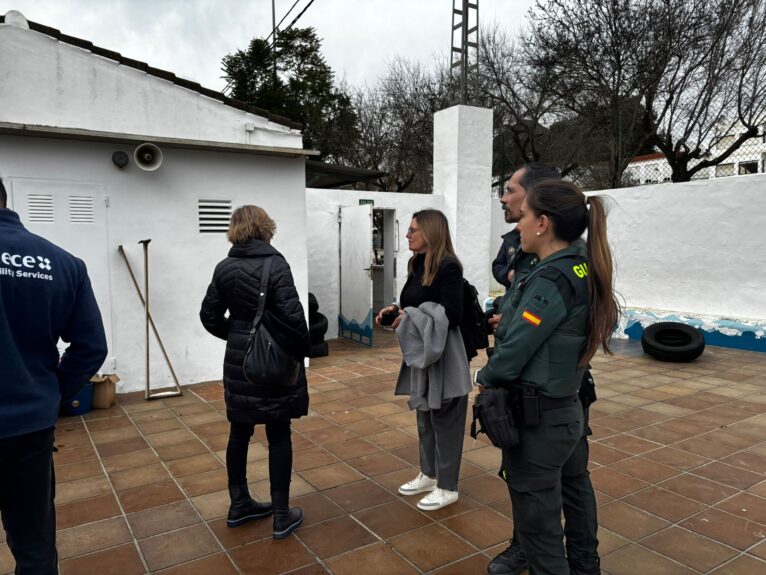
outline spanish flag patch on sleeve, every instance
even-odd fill
[[[541,321],[542,321],[540,317],[534,314],[528,310],[526,310],[522,313],[521,317],[528,322],[536,327],[540,325]]]

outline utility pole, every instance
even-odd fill
[[[469,104],[469,74],[478,72],[479,36],[479,0],[453,0],[452,23],[450,82],[452,104]]]
[[[276,28],[275,7],[275,0],[272,0],[272,33],[273,37],[272,46],[273,73],[273,86],[276,91],[277,85],[277,65],[276,52],[277,32]]]

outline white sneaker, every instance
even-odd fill
[[[419,501],[417,505],[418,508],[424,511],[432,511],[440,509],[457,501],[458,499],[458,491],[451,491],[435,487],[430,493]]]
[[[435,478],[431,478],[425,475],[421,471],[416,478],[400,486],[399,493],[403,495],[413,495],[426,492],[429,492],[436,487],[437,481]]]

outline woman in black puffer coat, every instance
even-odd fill
[[[302,523],[302,510],[298,507],[290,509],[288,504],[292,461],[290,420],[307,414],[309,402],[305,370],[302,366],[297,383],[291,386],[267,387],[247,382],[242,367],[249,340],[249,334],[257,311],[263,265],[268,257],[272,260],[268,283],[264,321],[279,344],[302,362],[309,352],[309,336],[303,308],[294,284],[289,265],[281,254],[269,244],[277,226],[262,208],[251,205],[238,208],[232,216],[227,238],[233,244],[228,257],[216,266],[212,280],[202,304],[200,319],[208,332],[227,341],[224,363],[224,384],[227,413],[231,426],[226,458],[231,504],[227,521],[228,527],[236,527],[252,520],[274,514],[273,536],[277,539],[285,538]],[[256,424],[265,424],[269,448],[269,469],[272,503],[258,503],[250,497],[247,484],[246,469],[248,445]]]

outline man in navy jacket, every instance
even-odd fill
[[[84,262],[46,240],[27,231],[16,213],[7,208],[7,193],[0,179],[0,510],[8,544],[17,564],[16,575],[46,575],[58,573],[55,537],[54,477],[52,456],[55,424],[60,403],[76,394],[103,363],[107,349],[102,319],[93,293]],[[70,345],[60,357],[57,346],[59,338]]]

